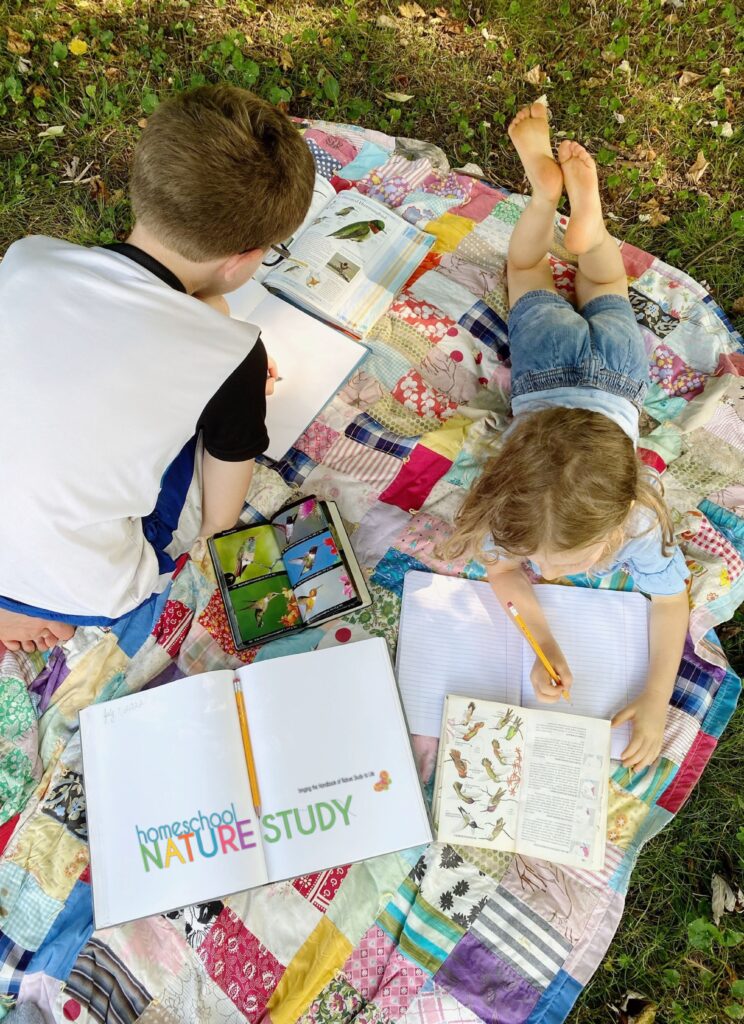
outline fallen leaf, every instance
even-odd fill
[[[27,74],[31,69],[31,62],[26,58],[22,56],[19,56],[17,65],[19,73],[23,75]]]
[[[711,908],[713,921],[717,928],[724,912],[735,912],[737,905],[737,895],[735,895],[731,887],[722,876],[715,874],[712,877],[712,891]]]
[[[140,118],[137,123],[138,127],[142,129],[146,128],[148,122],[148,118]]]
[[[542,84],[547,77],[546,73],[542,71],[541,66],[538,64],[529,70],[524,76],[524,81],[534,86],[538,86]]]
[[[88,183],[91,194],[94,199],[103,202],[105,202],[109,195],[108,190],[103,180],[99,175],[92,176]]]
[[[701,74],[685,70],[679,75],[678,83],[680,87],[686,87],[692,85],[704,76]]]
[[[19,33],[8,27],[7,32],[8,41],[7,48],[11,53],[18,55],[23,55],[29,53],[31,49],[31,44]]]
[[[378,16],[376,20],[376,25],[381,28],[395,29],[397,28],[397,24],[395,20],[387,15],[383,15]]]
[[[50,99],[51,95],[49,89],[40,84],[34,84],[28,87],[27,92],[35,98],[42,100]]]
[[[58,137],[62,135],[65,129],[63,125],[53,125],[38,133],[37,137],[41,139]]]
[[[657,158],[657,153],[652,147],[643,147],[639,145],[635,149],[635,157],[638,161],[647,162],[652,162]]]
[[[656,1018],[657,1005],[652,1002],[644,995],[637,992],[631,991],[626,994],[620,1007],[619,1020],[620,1024],[653,1024]]]
[[[626,74],[631,75],[631,67],[628,61],[625,59],[620,62],[618,69]]]
[[[451,16],[448,10],[442,7],[435,7],[434,12],[437,16],[443,20],[446,20]]]
[[[286,49],[281,52],[280,59],[280,65],[282,70],[286,71],[292,69],[294,65],[293,59],[291,53]]]
[[[481,28],[481,34],[483,38],[487,41],[491,39],[492,38],[486,27]]]
[[[730,138],[733,134],[733,128],[730,122],[726,121],[721,125],[721,129],[720,134],[722,138]]]
[[[658,227],[668,222],[671,219],[660,210],[658,200],[653,198],[639,205],[644,212],[640,214],[638,218],[641,223],[646,223],[653,227]]]
[[[624,124],[626,119],[625,116],[617,111],[613,111],[613,116],[618,124]]]
[[[696,160],[686,173],[686,177],[689,182],[693,184],[698,184],[705,172],[709,164],[705,157],[704,153],[701,149],[697,155]]]
[[[398,5],[398,10],[401,16],[407,19],[426,18],[426,13],[418,3],[413,2],[411,3],[403,3]]]
[[[82,56],[88,51],[88,44],[83,39],[75,38],[69,42],[69,50],[76,56]]]
[[[394,92],[384,92],[383,95],[387,98],[393,101],[401,103],[405,103],[413,98],[413,96],[404,93]]]
[[[744,294],[738,298],[732,303],[731,308],[732,312],[738,315],[744,315]]]

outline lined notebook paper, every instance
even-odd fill
[[[533,588],[574,675],[570,701],[552,705],[538,702],[529,679],[535,656],[499,604],[488,583],[413,571],[405,576],[397,661],[399,684],[412,734],[439,736],[445,695],[449,693],[569,714],[608,719],[643,691],[648,668],[648,602],[641,594],[541,584]],[[612,757],[618,757],[630,739],[631,725],[627,723],[612,731]]]

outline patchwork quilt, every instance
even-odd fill
[[[482,577],[477,561],[442,564],[434,553],[478,468],[478,442],[507,423],[510,375],[504,266],[509,236],[526,200],[449,166],[442,151],[431,145],[339,124],[301,123],[317,167],[339,191],[352,186],[384,202],[436,238],[431,252],[366,339],[370,355],[280,462],[259,465],[245,522],[269,515],[299,491],[337,500],[370,579],[373,607],[255,651],[235,653],[210,566],[197,551],[183,558],[156,608],[133,614],[112,630],[84,629],[49,657],[5,654],[0,667],[0,985],[3,1017],[15,1002],[38,1004],[48,1020],[129,1024],[257,1023],[355,1024],[558,1024],[597,968],[616,929],[638,851],[683,807],[734,710],[740,687],[713,632],[744,598],[744,346],[704,287],[645,252],[621,243],[634,311],[646,344],[652,381],[643,421],[642,458],[662,473],[678,538],[692,574],[690,636],[670,706],[662,757],[656,766],[630,778],[620,768],[609,782],[609,825],[605,869],[595,874],[516,856],[437,844],[334,869],[106,930],[94,932],[78,723],[82,707],[209,669],[383,635],[394,653],[403,579],[409,569]],[[570,296],[576,267],[562,243],[565,219],[557,218],[551,261],[558,290]],[[632,589],[634,580],[619,572],[601,586]]]

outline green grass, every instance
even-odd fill
[[[554,130],[582,140],[598,155],[605,206],[614,233],[703,279],[729,314],[744,294],[744,208],[740,116],[742,35],[734,2],[691,0],[679,7],[659,0],[499,0],[419,0],[421,17],[402,17],[396,2],[270,0],[150,0],[0,0],[0,250],[27,232],[50,233],[84,243],[109,241],[126,233],[131,219],[125,192],[128,159],[147,116],[171,89],[223,79],[248,87],[295,114],[361,123],[393,134],[428,139],[442,146],[454,166],[476,161],[494,182],[519,191],[525,184],[503,129],[517,108],[545,92],[554,113]],[[736,1018],[735,982],[744,978],[744,946],[733,943],[734,916],[725,917],[718,937],[693,921],[710,920],[711,875],[716,872],[744,886],[744,710],[739,710],[687,807],[640,856],[622,923],[607,957],[570,1018],[578,1024],[609,1023],[628,988],[645,993],[658,1005],[656,1021],[701,1024]],[[738,672],[744,671],[744,619],[724,628],[726,646]],[[685,177],[701,149],[709,165],[697,184]],[[683,70],[701,76],[687,86],[678,84]],[[85,43],[85,53],[75,55],[73,39]]]

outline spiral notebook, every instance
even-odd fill
[[[397,660],[399,683],[411,731],[420,735],[439,737],[445,696],[450,693],[524,707],[608,720],[643,691],[648,670],[648,600],[639,593],[602,590],[544,584],[533,589],[574,676],[570,700],[548,705],[537,700],[530,679],[535,654],[503,611],[489,583],[412,571],[405,576]],[[611,756],[618,758],[630,739],[630,722],[612,730]]]

